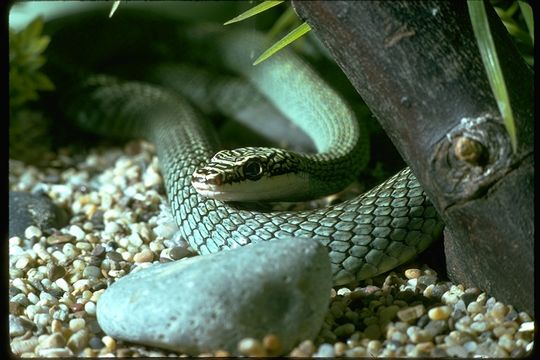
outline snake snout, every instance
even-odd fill
[[[223,182],[223,178],[222,174],[219,173],[215,174],[200,174],[196,171],[192,176],[191,180],[192,184],[196,184],[213,185],[218,186],[222,184]]]

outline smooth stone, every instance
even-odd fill
[[[193,354],[213,352],[217,350],[225,350],[233,354],[238,354],[238,342],[245,338],[263,339],[267,334],[275,334],[281,341],[282,353],[288,353],[299,341],[315,338],[322,324],[329,305],[332,282],[330,263],[326,249],[316,241],[307,239],[280,239],[255,244],[223,252],[154,265],[119,279],[102,294],[97,304],[97,319],[104,332],[113,338]]]
[[[35,195],[30,193],[11,191],[9,193],[9,237],[17,236],[24,237],[25,230],[30,226],[34,225],[41,229],[56,228],[60,228],[67,223],[67,216],[65,212],[57,206],[45,195]]]

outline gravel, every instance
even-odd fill
[[[96,322],[95,307],[102,293],[117,279],[152,263],[167,262],[194,255],[176,232],[177,228],[171,218],[153,146],[143,141],[134,141],[121,148],[95,148],[83,156],[74,156],[67,147],[50,156],[50,168],[39,168],[10,159],[9,170],[10,190],[36,194],[45,193],[57,207],[71,215],[67,224],[56,229],[31,225],[19,235],[9,238],[9,317],[10,343],[13,353],[22,357],[113,356],[121,357],[142,356],[181,356],[185,354],[122,342],[105,335]],[[403,356],[426,357],[528,357],[533,352],[535,329],[534,320],[530,315],[501,302],[478,289],[470,289],[438,278],[434,271],[420,264],[399,267],[391,273],[350,286],[332,289],[328,314],[316,339],[302,341],[288,355],[292,356],[399,357]],[[261,339],[241,340],[238,347],[245,355],[278,354],[282,339],[269,334]],[[228,352],[221,350],[204,356],[228,356]]]

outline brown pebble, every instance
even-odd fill
[[[270,356],[271,355],[279,355],[282,349],[280,340],[278,336],[273,334],[269,334],[264,337],[262,342],[264,347]]]
[[[76,313],[82,311],[84,308],[84,304],[76,303],[75,303],[70,306],[72,312]]]
[[[76,354],[80,351],[85,347],[87,346],[89,338],[87,329],[82,329],[72,334],[69,339],[66,346]]]
[[[123,261],[122,255],[119,253],[115,251],[111,251],[106,253],[106,257],[111,260],[117,262]]]
[[[40,348],[45,349],[56,348],[60,348],[65,346],[66,345],[66,341],[64,337],[61,333],[54,333],[49,336],[42,342],[40,344]]]
[[[93,250],[92,252],[92,256],[94,256],[100,258],[104,256],[105,256],[105,249],[102,245],[98,244]]]
[[[334,345],[334,349],[336,357],[337,356],[343,356],[347,350],[348,348],[346,344],[342,342],[336,342]]]
[[[189,251],[186,247],[176,246],[172,248],[171,247],[169,254],[170,258],[173,260],[178,260],[186,257],[190,257],[194,255],[193,253]]]
[[[134,255],[133,260],[137,263],[151,262],[153,259],[154,255],[152,251],[148,250],[143,250],[143,251],[138,253]]]
[[[14,302],[10,301],[9,304],[9,313],[15,315],[21,315],[23,312],[23,307],[21,304]]]
[[[420,317],[425,313],[425,309],[424,305],[420,304],[412,307],[408,307],[400,310],[397,313],[398,318],[402,321],[407,322],[416,319]]]
[[[51,245],[58,244],[67,243],[71,242],[75,240],[75,237],[71,235],[65,234],[55,234],[55,235],[48,236],[46,240],[47,244]]]
[[[52,281],[56,281],[58,279],[63,277],[66,273],[65,267],[54,264],[51,263],[48,268],[48,272],[47,273],[48,279]]]

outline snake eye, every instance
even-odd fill
[[[245,177],[248,179],[253,180],[258,180],[262,175],[262,168],[259,162],[255,160],[249,160],[244,164],[243,168]]]

